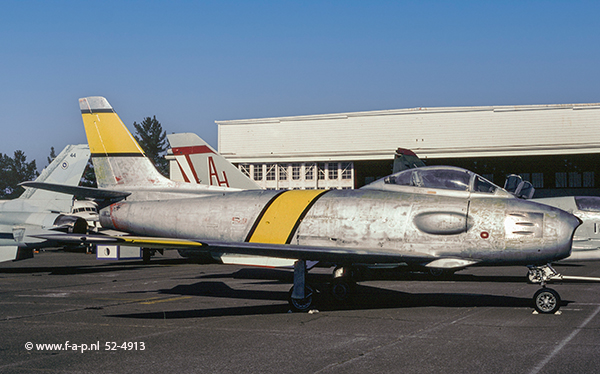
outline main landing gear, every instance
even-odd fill
[[[288,296],[289,305],[293,311],[303,312],[308,311],[313,307],[317,291],[306,283],[306,261],[302,260],[297,260],[294,266],[294,285],[290,290]],[[331,295],[337,302],[344,302],[348,301],[352,293],[355,284],[354,279],[356,278],[358,269],[350,268],[337,267],[333,273],[333,280],[331,283]]]
[[[289,304],[293,311],[304,312],[309,310],[313,304],[314,300],[314,290],[306,284],[306,260],[297,260],[294,264],[294,284],[289,293]]]
[[[529,266],[528,279],[530,283],[539,283],[543,287],[537,291],[533,296],[534,308],[538,313],[547,314],[554,314],[560,309],[561,301],[560,295],[553,289],[545,287],[548,281],[559,279],[563,279],[562,275],[557,272],[550,264],[543,266]]]

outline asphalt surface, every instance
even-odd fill
[[[560,315],[533,314],[531,298],[539,286],[525,283],[526,268],[478,268],[464,270],[447,279],[432,279],[423,275],[382,274],[379,280],[358,283],[353,302],[340,305],[321,293],[316,309],[308,313],[289,313],[287,298],[292,279],[292,271],[209,264],[194,264],[178,258],[175,252],[153,258],[149,266],[133,260],[117,262],[96,260],[94,256],[76,253],[42,252],[33,259],[0,265],[0,372],[5,373],[189,373],[355,373],[395,372],[412,373],[453,372],[522,373],[591,373],[600,371],[600,282],[566,282],[550,285],[564,298]],[[600,262],[555,267],[565,275],[600,277]],[[318,285],[331,270],[318,269],[310,280]]]

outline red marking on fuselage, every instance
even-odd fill
[[[121,228],[120,225],[118,225],[114,218],[113,214],[113,210],[116,211],[120,209],[123,204],[124,203],[115,203],[111,205],[110,206],[110,218],[112,223],[115,230],[125,230],[125,228]]]
[[[223,176],[223,180],[220,180],[219,177],[213,158],[209,156],[208,158],[209,176],[210,185],[213,185],[213,176],[215,177],[218,185],[221,186],[225,185],[223,186],[229,187],[229,184],[226,175],[224,171],[222,172]]]

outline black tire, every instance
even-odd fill
[[[305,298],[301,299],[295,299],[291,297],[293,292],[293,285],[288,294],[288,301],[290,306],[293,311],[298,312],[305,312],[309,310],[313,305],[313,301],[314,293],[313,289],[308,286],[305,286]]]
[[[349,300],[351,296],[352,292],[352,288],[350,284],[346,281],[341,279],[335,279],[331,284],[331,293],[334,299],[341,302],[345,302]]]
[[[142,259],[144,264],[150,263],[151,257],[152,257],[152,253],[150,249],[142,249]]]
[[[548,288],[542,288],[537,291],[534,295],[533,299],[534,303],[534,307],[537,312],[544,314],[554,314],[560,309],[561,301],[560,295],[555,290]]]

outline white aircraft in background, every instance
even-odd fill
[[[190,183],[244,189],[260,189],[260,186],[218,153],[196,134],[192,133],[179,133],[167,135],[171,148],[172,155],[168,156],[175,159],[176,167],[171,162],[170,179]]]
[[[577,229],[574,236],[571,255],[560,262],[571,261],[581,261],[600,260],[600,197],[592,196],[567,196],[565,197],[543,198],[531,199],[533,201],[559,208],[568,212],[576,216],[583,222]]]
[[[33,237],[49,230],[62,231],[72,233],[86,233],[87,225],[84,219],[69,214],[73,204],[73,197],[60,193],[27,187],[25,192],[18,198],[0,203],[0,261],[20,260],[33,257],[33,249],[57,245],[57,242]],[[78,186],[90,156],[88,145],[69,145],[45,168],[34,183],[46,183]]]

